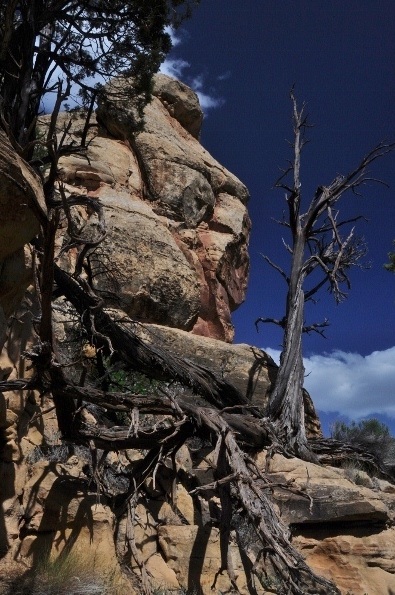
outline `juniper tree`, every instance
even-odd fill
[[[384,263],[384,268],[385,268],[390,271],[395,272],[395,252],[389,252],[388,255],[390,262],[385,264]],[[393,241],[395,247],[395,240],[394,242]]]
[[[36,119],[43,98],[53,92],[64,100],[68,99],[72,86],[76,90],[83,105],[89,105],[104,82],[117,75],[124,75],[129,82],[129,101],[133,98],[140,114],[150,95],[151,79],[172,46],[167,26],[177,26],[184,16],[188,16],[193,0],[78,0],[10,0],[0,3],[0,110],[2,123],[15,147],[29,159],[32,154],[32,144],[35,140]]]

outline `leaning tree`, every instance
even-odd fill
[[[266,262],[282,275],[288,285],[285,314],[282,319],[260,317],[255,323],[273,323],[283,328],[283,339],[279,370],[270,400],[270,415],[281,443],[293,453],[305,459],[316,460],[308,445],[305,432],[303,394],[304,374],[302,351],[302,334],[313,332],[323,334],[328,321],[305,326],[305,302],[311,301],[320,289],[327,286],[338,304],[345,298],[350,287],[349,271],[353,266],[362,267],[361,259],[366,253],[366,247],[362,239],[355,235],[354,223],[363,216],[343,220],[339,217],[338,202],[347,193],[359,194],[360,187],[373,180],[367,168],[376,160],[394,149],[395,145],[382,142],[372,149],[350,173],[338,176],[327,186],[319,185],[305,211],[302,205],[301,174],[301,153],[307,141],[305,134],[310,125],[305,114],[305,103],[299,111],[294,94],[291,89],[293,129],[293,158],[274,186],[284,190],[288,213],[278,223],[288,229],[291,237],[290,244],[285,246],[291,257],[290,272],[286,272],[267,256],[263,256]],[[306,282],[311,275],[314,281],[306,288]]]

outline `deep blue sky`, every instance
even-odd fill
[[[375,144],[386,138],[395,141],[395,2],[391,0],[331,0],[327,2],[310,0],[201,0],[201,4],[179,34],[183,40],[173,50],[170,59],[187,61],[190,66],[180,69],[180,78],[218,102],[217,108],[208,110],[202,133],[201,143],[223,164],[245,183],[251,194],[249,209],[253,225],[250,248],[251,274],[246,301],[233,316],[237,341],[277,349],[282,337],[276,327],[264,324],[256,334],[254,322],[259,316],[283,317],[286,286],[282,278],[265,264],[259,254],[263,252],[286,268],[287,258],[281,239],[286,230],[272,222],[271,217],[280,218],[285,205],[283,192],[271,189],[278,173],[278,166],[284,166],[291,153],[286,141],[292,137],[289,89],[294,83],[297,100],[307,102],[311,123],[315,124],[309,135],[311,142],[304,152],[302,164],[302,191],[307,204],[318,185],[327,184],[339,173],[348,173]],[[395,153],[374,164],[371,173],[390,184],[390,189],[377,185],[365,188],[363,199],[347,195],[339,205],[345,218],[362,213],[370,222],[359,222],[357,228],[368,244],[371,269],[363,271],[351,270],[352,289],[346,302],[337,307],[326,290],[321,293],[319,304],[307,312],[307,322],[319,321],[328,316],[331,322],[326,341],[317,335],[305,338],[304,355],[330,353],[337,350],[362,356],[349,379],[374,365],[376,372],[382,364],[387,378],[378,395],[365,396],[359,412],[357,398],[342,409],[339,399],[335,405],[319,401],[319,406],[329,411],[336,409],[354,417],[372,412],[387,413],[395,418],[395,387],[394,370],[389,350],[395,346],[395,276],[382,269],[395,234]],[[340,355],[339,375],[350,370],[350,362]],[[363,358],[376,351],[385,353],[385,358],[374,362]]]

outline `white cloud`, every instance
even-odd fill
[[[160,68],[160,72],[169,76],[181,79],[183,72],[186,68],[190,67],[190,65],[187,61],[180,59],[165,59]]]
[[[382,351],[375,351],[366,357],[356,353],[347,353],[340,350],[304,358],[304,363],[306,372],[305,387],[309,392],[317,409],[326,412],[338,412],[353,419],[358,419],[375,414],[384,414],[395,419],[395,347]],[[266,350],[278,363],[280,351],[267,348]]]
[[[186,29],[180,28],[176,30],[170,26],[166,26],[168,27],[165,27],[165,32],[170,35],[171,40],[173,48],[179,45],[189,38],[189,34]]]
[[[225,102],[226,101],[222,98],[218,98],[202,92],[203,91],[195,90],[197,95],[198,95],[200,104],[203,111],[207,111],[209,109],[221,107]]]
[[[181,80],[195,91],[198,96],[201,107],[206,112],[211,109],[221,107],[226,101],[222,98],[217,96],[215,89],[205,89],[205,75],[199,74],[194,76],[186,74],[185,71],[191,67],[190,63],[180,58],[167,58],[162,64],[160,68],[161,73],[174,77]],[[183,41],[182,37],[178,37],[173,30],[169,29],[168,31],[172,39],[173,46],[179,45]],[[230,72],[220,76],[216,79],[220,81],[230,76]]]
[[[168,26],[166,27],[165,28],[165,32],[170,36],[171,40],[172,46],[175,47],[181,43],[182,39],[181,35],[176,32],[172,27]]]
[[[203,74],[199,74],[191,79],[189,83],[188,83],[198,96],[200,104],[203,110],[206,110],[219,107],[223,105],[225,101],[221,98],[215,97],[214,93],[210,95],[202,90],[204,86],[204,78]]]

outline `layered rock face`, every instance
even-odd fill
[[[300,489],[300,494],[290,494],[280,488],[274,489],[274,497],[282,517],[293,529],[293,543],[304,555],[308,564],[320,574],[334,580],[344,595],[381,595],[395,593],[395,537],[394,522],[395,486],[383,480],[372,478],[356,467],[346,469],[324,468],[294,459],[287,460],[277,454],[271,461],[269,468],[273,481],[285,482],[291,480],[296,491]],[[265,453],[259,453],[257,463],[262,466],[266,463]],[[304,491],[311,499],[305,498]]]

